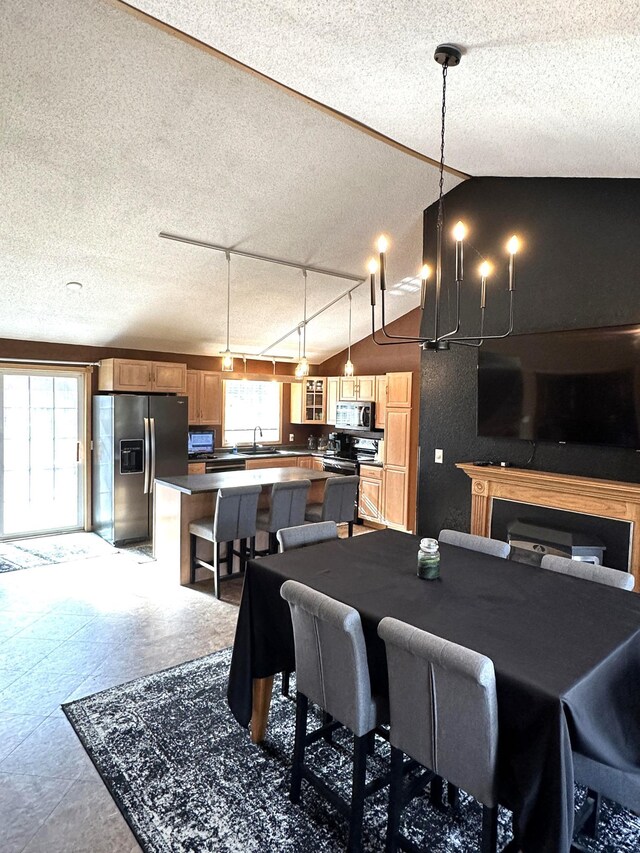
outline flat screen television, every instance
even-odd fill
[[[188,435],[188,455],[192,457],[203,456],[213,456],[215,451],[215,430],[207,428],[195,428],[189,428]]]
[[[478,435],[564,443],[580,443],[640,450],[640,326],[621,326],[512,336],[498,341],[485,341],[479,349],[477,418]]]

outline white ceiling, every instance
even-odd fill
[[[373,238],[383,229],[391,238],[389,277],[395,282],[414,274],[420,260],[422,211],[437,195],[436,169],[385,144],[247,72],[144,21],[111,0],[53,0],[45,5],[4,0],[0,33],[0,87],[2,203],[0,207],[0,337],[19,338],[215,354],[225,346],[226,269],[222,254],[158,239],[160,230],[359,275],[371,251]],[[139,0],[135,5],[288,85],[430,156],[437,156],[440,76],[431,56],[436,42],[452,39],[468,50],[461,66],[450,71],[447,152],[451,165],[476,174],[637,175],[638,125],[634,95],[640,88],[637,3],[567,4],[556,2],[526,4],[526,15],[497,1],[447,4],[329,0],[322,3],[193,0],[179,4],[165,0]],[[249,354],[260,351],[302,320],[302,275],[294,270],[236,258],[232,263],[231,349]],[[344,300],[308,326],[307,353],[314,362],[322,360],[347,345],[347,304]],[[309,274],[309,314],[346,289],[349,282]],[[353,340],[366,336],[369,326],[367,285],[354,294]],[[390,302],[391,319],[416,306],[416,294],[400,291]],[[273,350],[278,354],[297,355],[296,334]],[[82,294],[70,294],[63,285],[72,279],[84,283]]]

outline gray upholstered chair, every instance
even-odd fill
[[[316,544],[323,542],[337,539],[338,535],[337,524],[333,521],[323,521],[325,522],[312,523],[281,529],[277,533],[277,539],[280,547],[280,551],[283,552]]]
[[[300,798],[302,778],[314,786],[349,820],[348,852],[360,850],[365,797],[384,786],[386,779],[377,779],[365,785],[367,749],[376,727],[387,720],[387,704],[372,695],[364,636],[360,616],[356,610],[300,583],[289,580],[282,585],[281,595],[289,604],[293,627],[297,680],[296,729],[290,795],[292,802],[297,803]],[[351,803],[346,801],[303,762],[306,746],[327,735],[340,725],[346,726],[354,734],[353,777]],[[307,735],[308,701],[317,703],[333,720]]]
[[[439,542],[440,542],[506,559],[509,555],[510,551],[510,547],[509,543],[489,538],[447,529],[442,529],[438,537]]]
[[[278,530],[304,524],[307,498],[311,483],[308,479],[294,481],[274,484],[272,488],[269,509],[258,510],[257,523],[257,529],[269,532],[269,545],[267,553],[274,554],[278,548],[276,536]]]
[[[482,853],[497,850],[497,812],[496,771],[498,739],[498,716],[495,673],[492,661],[483,655],[387,616],[379,623],[378,634],[385,641],[389,678],[391,773],[387,851],[394,851],[407,843],[400,832],[401,811],[406,802],[402,792],[403,753],[432,771],[424,782],[431,780],[431,773],[446,779],[450,785],[463,788],[483,804]]]
[[[220,581],[240,576],[245,570],[247,558],[254,556],[258,499],[262,488],[258,485],[246,486],[220,489],[217,493],[215,513],[213,519],[206,517],[195,520],[189,524],[190,544],[190,582],[195,583],[196,568],[202,567],[212,572],[214,577],[214,590],[216,597],[220,598]],[[208,563],[197,556],[197,542],[199,538],[213,543],[213,564]],[[233,555],[240,557],[240,572],[232,573]],[[220,566],[224,562],[227,572],[225,576],[220,575]],[[225,556],[221,555],[221,543],[226,543]],[[239,539],[239,551],[235,551],[233,545]],[[249,555],[247,555],[247,540],[249,540]]]
[[[348,476],[338,476],[331,478],[326,481],[323,500],[322,504],[312,504],[308,506],[305,517],[307,521],[316,522],[331,520],[337,523],[348,523],[349,536],[352,536],[355,514],[359,481],[359,477],[355,475]]]
[[[563,557],[551,555],[544,555],[541,562],[541,567],[545,569],[629,591],[633,590],[635,581],[634,577],[630,573],[583,561],[574,560]]]

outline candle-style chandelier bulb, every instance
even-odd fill
[[[431,270],[429,266],[430,265],[424,264],[426,265],[423,265],[420,272],[420,276],[421,280],[425,281],[429,278],[431,274]]]
[[[377,249],[380,254],[384,254],[388,249],[389,243],[387,237],[381,234],[377,241]]]
[[[370,275],[375,275],[378,269],[378,262],[373,258],[372,258],[368,261],[367,268]]]
[[[490,275],[492,271],[492,267],[490,263],[485,260],[480,264],[479,271],[482,278],[486,278]]]
[[[467,233],[466,227],[462,221],[458,221],[453,230],[454,239],[458,242],[463,241]]]
[[[517,236],[513,235],[510,239],[507,244],[507,250],[509,254],[513,255],[517,253],[520,247],[520,242]]]

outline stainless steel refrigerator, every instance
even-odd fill
[[[93,530],[112,544],[149,539],[153,529],[153,486],[155,478],[188,474],[188,397],[118,394],[93,396]]]

